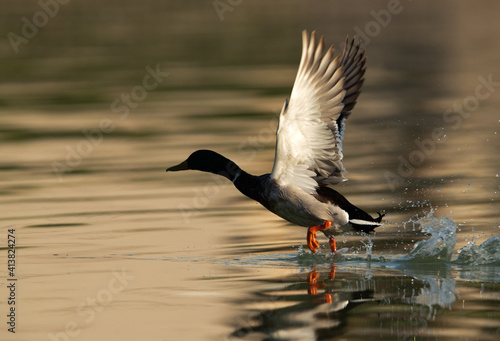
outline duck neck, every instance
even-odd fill
[[[234,162],[217,153],[217,155],[211,158],[208,162],[204,162],[202,167],[195,168],[202,171],[208,172],[222,176],[230,180],[240,192],[250,198],[262,203],[263,191],[263,186],[260,177],[249,174],[243,170]]]
[[[230,160],[226,158],[224,158],[225,160],[224,164],[224,168],[210,169],[204,170],[221,176],[222,176],[228,179],[234,183],[238,178],[244,172],[237,164]]]
[[[250,198],[257,201],[262,204],[264,204],[264,196],[263,198],[264,193],[262,177],[252,175],[240,169],[240,172],[232,181],[235,186],[241,193]]]

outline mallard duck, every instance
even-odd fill
[[[355,104],[364,80],[365,62],[364,51],[354,39],[346,38],[346,42],[342,55],[335,57],[333,45],[325,53],[324,36],[317,40],[315,31],[310,36],[303,30],[303,46],[300,64],[289,101],[286,100],[280,113],[276,136],[276,144],[274,165],[271,173],[258,176],[251,175],[243,170],[234,162],[211,150],[196,150],[183,162],[165,171],[197,170],[217,174],[230,180],[241,193],[258,202],[270,211],[293,224],[308,227],[307,244],[310,250],[316,254],[319,245],[316,232],[321,231],[328,237],[332,252],[336,252],[334,233],[351,230],[361,231],[367,233],[380,226],[383,215],[379,213],[377,219],[350,203],[345,197],[331,187],[346,180],[344,173],[342,146],[344,124]]]

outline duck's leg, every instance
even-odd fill
[[[329,241],[331,248],[332,253],[335,253],[336,251],[336,243],[333,235],[329,237]]]
[[[319,244],[317,240],[317,232],[328,228],[332,225],[332,221],[326,221],[321,225],[309,227],[307,235],[307,243],[310,250],[314,253],[316,253],[318,248],[319,248]]]

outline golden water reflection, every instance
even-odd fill
[[[402,2],[403,10],[367,44],[368,66],[363,92],[346,128],[344,151],[349,181],[338,188],[349,200],[371,213],[386,211],[386,223],[372,236],[337,236],[340,249],[363,260],[335,262],[335,278],[329,262],[315,258],[303,261],[300,246],[305,243],[305,229],[288,224],[237,193],[230,183],[203,173],[165,174],[165,168],[183,160],[194,150],[207,147],[228,156],[251,174],[269,173],[274,157],[276,116],[290,92],[300,56],[300,31],[316,29],[330,43],[341,45],[345,37],[375,21],[371,12],[387,9],[388,1],[369,1],[352,4],[318,1],[242,1],[220,21],[211,1],[110,1],[103,3],[91,0],[60,5],[59,13],[16,53],[6,38],[0,45],[0,142],[0,198],[1,244],[9,229],[15,229],[18,242],[18,331],[15,336],[0,328],[1,340],[143,340],[219,340],[229,336],[291,338],[366,338],[369,332],[383,338],[498,339],[498,267],[416,265],[390,268],[376,259],[406,256],[417,241],[426,238],[413,221],[433,209],[435,217],[451,216],[458,226],[454,258],[472,239],[476,246],[498,233],[500,171],[498,160],[499,140],[498,43],[497,1],[482,6],[468,1]],[[141,101],[132,103],[128,111],[113,110],[112,103],[142,84],[149,66],[170,74]],[[35,3],[11,2],[2,10],[1,32],[21,34],[23,16],[29,19],[41,8]],[[0,256],[0,295],[5,298],[7,258]],[[480,84],[482,98],[475,109],[474,95]],[[0,315],[6,315],[8,305],[0,299]],[[314,296],[313,273],[314,265],[319,276]],[[440,140],[432,143],[433,132],[444,132]],[[461,114],[457,104],[474,109]],[[483,84],[492,76],[491,90]],[[369,249],[374,261],[366,261]]]

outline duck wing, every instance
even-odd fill
[[[344,120],[349,116],[359,94],[365,71],[365,62],[364,51],[354,39],[347,38],[344,50],[341,56],[335,56],[333,45],[324,53],[324,36],[317,41],[314,30],[309,38],[307,32],[303,30],[303,42],[302,57],[289,102],[286,101],[280,114],[277,135],[275,158],[271,178],[281,185],[294,184],[311,194],[315,193],[317,187],[332,185],[346,180],[343,175],[345,171],[343,164],[342,143],[344,128]]]

